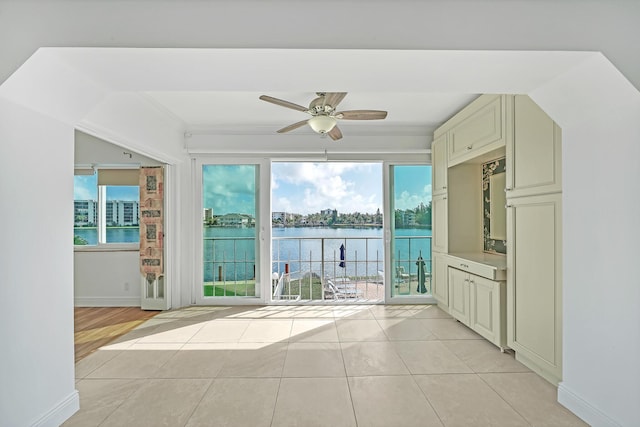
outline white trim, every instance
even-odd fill
[[[558,402],[590,425],[602,427],[621,427],[621,425],[619,424],[604,413],[579,396],[565,385],[563,381],[558,385],[557,398]]]
[[[67,420],[80,409],[80,405],[79,394],[77,390],[75,390],[32,424],[30,425],[33,427],[58,427]]]
[[[140,297],[74,297],[74,307],[140,307]]]

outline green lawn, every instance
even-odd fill
[[[240,281],[238,282],[229,281],[225,282],[206,282],[204,285],[204,296],[255,296],[255,281]]]

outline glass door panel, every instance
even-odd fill
[[[203,235],[202,260],[203,266],[202,297],[257,297],[260,293],[257,278],[259,274],[259,244],[256,228],[256,221],[258,217],[258,193],[259,165],[249,164],[215,164],[202,166],[202,179]]]
[[[390,207],[393,215],[390,222],[391,238],[391,270],[389,275],[391,279],[390,294],[391,298],[402,297],[414,297],[431,296],[431,170],[431,165],[391,165],[389,173],[391,190]]]

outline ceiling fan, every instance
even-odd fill
[[[308,108],[294,103],[264,95],[259,97],[261,100],[292,109],[310,114],[311,118],[295,123],[278,130],[277,133],[285,133],[301,127],[307,124],[316,132],[322,135],[327,134],[335,141],[341,139],[343,135],[337,125],[337,120],[377,120],[386,118],[388,112],[376,110],[364,110],[336,111],[336,107],[344,98],[348,94],[345,92],[316,92],[318,97],[312,100]]]

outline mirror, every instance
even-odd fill
[[[484,247],[484,252],[506,254],[506,195],[505,191],[506,183],[506,163],[505,158],[501,158],[482,164],[483,215],[483,225]]]
[[[490,178],[489,186],[490,190],[490,217],[489,238],[496,240],[506,240],[506,211],[505,207],[506,203],[506,194],[504,190],[506,186],[506,173],[493,174]]]

